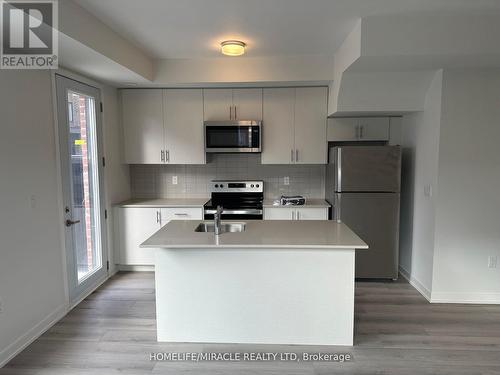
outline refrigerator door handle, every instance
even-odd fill
[[[341,193],[342,189],[342,150],[343,149],[339,148],[337,149],[336,166],[337,177],[336,186],[336,191]]]
[[[339,223],[341,223],[341,195],[339,194],[335,194],[334,211],[334,219]]]

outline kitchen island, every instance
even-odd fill
[[[217,236],[212,232],[206,232],[210,227],[194,220],[173,220],[143,243],[141,247],[156,248],[155,269],[157,327],[157,341],[181,342],[292,344],[333,345],[352,345],[354,317],[354,271],[355,249],[368,249],[367,245],[344,224],[331,221],[264,221],[260,220],[237,223],[231,230],[243,230],[239,232],[225,232]]]

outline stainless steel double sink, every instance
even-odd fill
[[[246,223],[221,223],[220,228],[222,233],[229,232],[233,233],[245,231],[246,227]],[[196,227],[194,231],[197,232],[215,232],[215,226],[213,222],[206,222],[201,223]]]

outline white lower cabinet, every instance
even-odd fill
[[[300,208],[292,207],[265,207],[264,210],[264,220],[328,220],[328,207],[309,207],[311,208],[304,207]]]
[[[294,215],[295,209],[293,208],[283,207],[279,207],[277,208],[264,208],[264,220],[292,220],[294,219]]]
[[[154,265],[154,249],[144,248],[140,248],[140,244],[153,234],[169,221],[173,219],[186,220],[202,220],[202,208],[192,207],[158,208],[136,207],[115,207],[115,217],[117,217],[116,228],[117,244],[119,247],[119,264],[135,266],[144,265]]]
[[[300,208],[296,209],[296,220],[327,220],[328,218],[328,208]]]

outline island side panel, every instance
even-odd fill
[[[354,249],[290,249],[254,248],[248,249],[157,249],[155,266],[158,341],[173,342],[247,343],[333,345],[353,345],[354,299]]]

